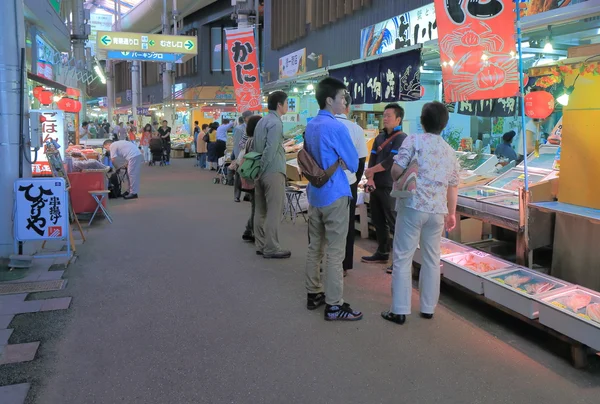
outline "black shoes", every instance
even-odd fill
[[[290,258],[291,256],[291,252],[286,250],[282,250],[277,252],[267,254],[263,253],[263,258],[268,259],[283,259]]]
[[[256,255],[263,256],[263,252],[259,250],[256,250]]]
[[[433,317],[433,313],[422,313],[420,314],[422,318],[427,319],[432,319]]]
[[[243,199],[244,202],[250,202],[251,200],[251,196],[250,194],[246,194]]]
[[[406,320],[406,315],[395,314],[390,311],[385,311],[381,313],[382,318],[386,319],[385,320],[393,322],[400,325],[404,324]]]
[[[384,254],[377,252],[371,256],[365,256],[361,258],[361,261],[367,263],[387,263],[389,259],[389,254]]]
[[[386,268],[386,273],[391,274],[392,274],[393,270],[393,264],[391,265],[390,266]]]
[[[308,293],[307,296],[307,309],[310,310],[314,310],[326,303],[325,302],[325,294],[323,293]]]
[[[129,195],[129,192],[127,191],[121,194],[123,195],[120,196],[125,197]]]
[[[242,240],[249,242],[255,242],[255,237],[251,234],[253,233],[248,232],[244,232],[242,236]]]
[[[236,198],[238,197],[234,198],[234,202],[239,203],[240,202],[240,198]]]
[[[138,195],[136,194],[127,194],[127,195],[123,197],[123,198],[127,200],[134,199],[138,199]]]
[[[352,309],[348,303],[345,303],[341,305],[327,305],[324,314],[324,319],[327,321],[357,321],[362,319],[363,315],[360,311],[356,311]]]

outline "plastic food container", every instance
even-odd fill
[[[591,290],[578,286],[567,291],[549,296],[541,299],[541,303],[539,311],[539,322],[561,333],[594,349],[600,351],[600,294]]]
[[[483,283],[483,277],[492,273],[514,267],[512,263],[493,257],[489,254],[478,251],[473,251],[468,253],[453,255],[442,258],[444,265],[444,276],[456,283],[476,293],[480,294],[484,294]]]
[[[442,237],[440,251],[441,258],[451,255],[455,254],[464,253],[471,251],[471,249],[461,244],[452,241]],[[413,261],[421,265],[422,265],[422,258],[420,246],[417,249],[413,258]],[[442,261],[440,267],[443,274],[444,266]]]
[[[524,268],[516,268],[498,273],[493,273],[483,278],[484,294],[487,298],[531,319],[536,319],[539,315],[539,308],[540,304],[539,299],[550,295],[554,295],[573,287],[573,285],[558,279]]]

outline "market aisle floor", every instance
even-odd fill
[[[144,167],[140,200],[110,202],[115,224],[98,222],[88,233],[88,241],[80,250],[80,258],[69,272],[69,293],[74,297],[66,326],[52,350],[56,357],[45,357],[47,372],[35,401],[40,404],[185,403],[358,403],[561,403],[597,403],[600,392],[600,370],[576,371],[562,358],[544,348],[517,322],[508,326],[489,318],[484,309],[475,309],[447,294],[433,322],[412,315],[404,327],[382,321],[378,313],[389,305],[389,278],[380,267],[359,266],[346,280],[346,299],[366,314],[364,320],[356,323],[325,323],[322,309],[310,313],[305,308],[303,269],[306,246],[306,225],[301,221],[282,225],[282,244],[294,251],[290,261],[265,260],[255,255],[253,246],[240,241],[250,203],[233,203],[232,188],[212,184],[212,173],[198,171],[190,160],[175,160],[171,167]],[[357,257],[365,251],[357,247]]]

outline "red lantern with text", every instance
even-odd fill
[[[33,90],[33,94],[35,98],[39,100],[40,94],[42,93],[43,89],[43,87],[41,86],[36,86]]]
[[[76,98],[80,96],[80,90],[76,88],[67,88],[66,93],[69,96],[76,97]]]
[[[39,101],[42,105],[48,105],[52,104],[53,100],[53,94],[51,91],[47,91],[45,90],[40,92],[38,99]]]
[[[60,109],[66,112],[72,113],[76,113],[80,111],[82,106],[80,102],[67,97],[65,97],[58,101],[57,106]]]
[[[549,92],[545,91],[535,91],[531,92],[525,96],[525,113],[528,117],[536,119],[544,119],[551,115],[554,110],[554,104],[555,106],[554,97]]]

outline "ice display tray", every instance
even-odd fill
[[[514,264],[494,257],[489,254],[478,251],[473,251],[465,254],[457,254],[442,258],[444,265],[444,276],[456,283],[476,293],[480,294],[484,294],[483,283],[483,277],[488,274],[512,268]]]
[[[600,308],[600,294],[591,290],[578,286],[567,291],[549,296],[541,299],[541,304],[539,310],[539,321],[543,324],[600,352]],[[590,316],[592,310],[594,310],[594,315]],[[576,295],[581,299],[574,299]]]
[[[454,254],[465,253],[472,250],[471,249],[461,244],[457,243],[445,238],[442,238],[441,243],[441,258]],[[417,249],[413,258],[413,261],[421,265],[422,263],[422,258],[420,246]],[[441,262],[440,269],[443,274],[443,262]]]
[[[481,200],[481,210],[487,213],[495,216],[507,218],[515,221],[519,221],[519,199],[518,195],[512,194],[506,194]]]
[[[490,188],[483,186],[473,186],[475,187],[470,187],[459,189],[458,196],[458,205],[479,210],[481,210],[482,206],[481,200],[485,198],[494,197],[492,196],[508,195],[509,193],[499,190]]]
[[[537,318],[539,314],[540,299],[546,296],[562,292],[569,288],[574,287],[571,284],[526,268],[516,268],[498,273],[493,273],[484,277],[483,282],[484,295],[489,299],[531,319]]]
[[[525,175],[523,171],[516,169],[514,169],[507,172],[491,182],[486,185],[496,189],[501,189],[510,192],[518,192],[519,188],[524,187],[524,183]],[[530,172],[528,175],[529,181],[529,185],[534,184],[543,180],[547,174],[538,173],[534,173]]]

